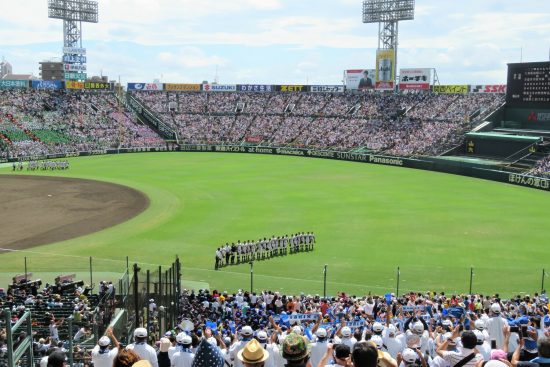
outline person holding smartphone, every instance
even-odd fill
[[[444,341],[441,345],[439,345],[436,351],[438,355],[444,359],[452,367],[475,367],[477,363],[483,360],[483,358],[476,349],[477,339],[475,335],[472,331],[464,331],[460,336],[460,325],[457,325],[453,330],[451,336]],[[459,337],[463,347],[457,351],[448,351],[447,348],[450,340],[454,340]]]
[[[344,344],[339,344],[335,345],[331,343],[328,343],[327,348],[324,354],[319,362],[315,367],[321,367],[349,366],[350,364],[350,355],[351,351],[350,347]]]

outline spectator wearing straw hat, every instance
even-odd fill
[[[160,346],[159,351],[157,355],[157,359],[159,367],[169,367],[172,365],[171,364],[168,352],[171,345],[171,343],[169,339],[164,337],[160,339]]]
[[[244,348],[247,343],[252,340],[253,336],[253,329],[249,326],[245,326],[240,330],[241,340],[236,342],[229,347],[229,352],[231,359],[234,363],[234,367],[243,367],[242,363],[237,357],[239,351]]]
[[[237,354],[237,358],[241,361],[244,367],[264,367],[266,361],[270,355],[268,351],[264,349],[260,343],[255,339],[253,339],[246,344],[244,348],[240,350]]]

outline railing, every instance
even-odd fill
[[[24,313],[14,325],[11,324],[12,320],[12,312],[8,309],[4,309],[0,314],[3,313],[6,330],[7,354],[7,366],[10,367],[20,366],[20,362],[26,362],[26,367],[33,367],[33,347],[31,313],[28,311]],[[26,336],[22,339],[14,341],[14,336],[17,331],[22,329],[26,332]]]

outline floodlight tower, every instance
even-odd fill
[[[65,63],[65,71],[85,71],[85,49],[82,48],[82,22],[94,23],[98,23],[98,2],[89,0],[48,0],[48,12],[49,18],[59,19],[63,19],[63,30],[64,52],[63,62]],[[77,78],[65,78],[68,79],[79,79]]]
[[[396,72],[398,41],[398,21],[403,20],[413,20],[414,16],[415,0],[363,0],[363,23],[379,23],[378,40],[377,65],[377,76],[380,71],[380,67],[378,64],[378,53],[382,50],[393,50],[393,61],[390,66],[386,65],[390,69],[392,78],[395,80]]]

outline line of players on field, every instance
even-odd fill
[[[225,245],[218,248],[215,253],[215,269],[225,266],[231,265],[235,265],[256,260],[264,260],[272,257],[285,255],[289,252],[291,254],[300,252],[313,250],[316,239],[313,232],[304,232],[291,235],[273,236],[269,239],[265,238],[254,241],[247,241],[241,242],[240,240],[235,243]]]
[[[36,170],[64,170],[69,169],[69,163],[67,160],[57,161],[45,160],[43,161],[29,161],[27,166],[27,170],[33,171]]]

